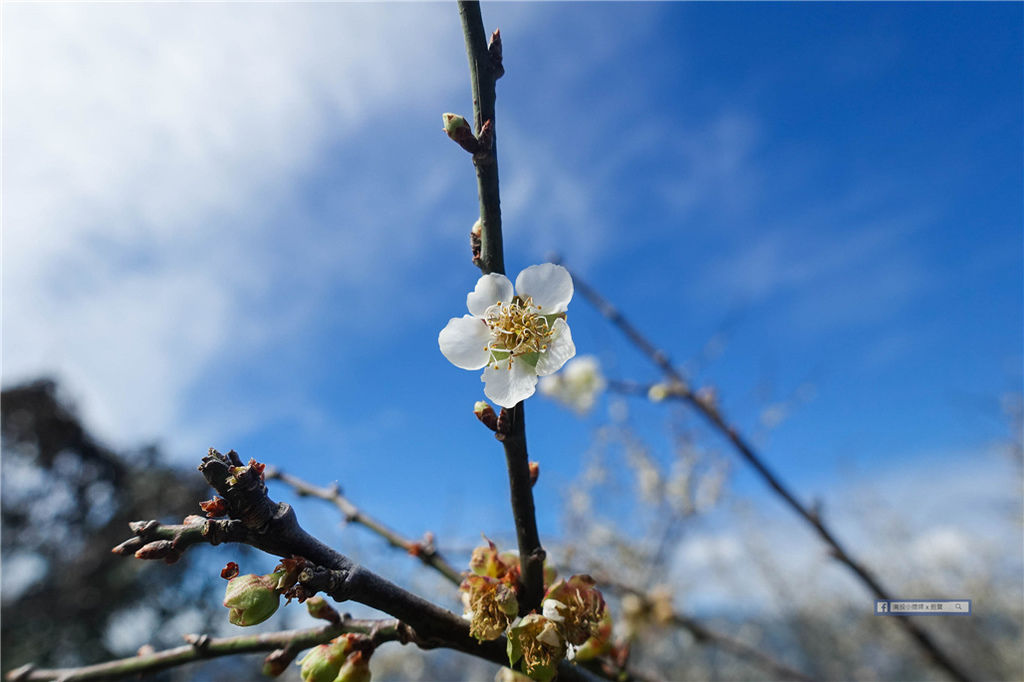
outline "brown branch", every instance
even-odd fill
[[[769,654],[730,636],[707,627],[695,619],[673,609],[668,612],[661,612],[659,600],[644,591],[606,576],[600,576],[599,581],[610,590],[620,594],[629,594],[639,599],[642,611],[651,615],[653,621],[659,624],[677,627],[688,631],[698,642],[717,647],[729,653],[781,678],[796,680],[803,682],[811,682],[813,678],[778,660]]]
[[[458,7],[465,39],[473,99],[475,129],[481,138],[486,128],[487,148],[473,155],[477,176],[480,211],[480,241],[479,267],[484,274],[506,272],[504,267],[495,119],[495,80],[505,72],[501,65],[500,33],[495,32],[489,49],[479,5],[476,1],[459,0]],[[524,406],[520,403],[505,414],[508,431],[496,434],[504,447],[510,486],[510,497],[516,529],[521,566],[522,584],[519,599],[522,615],[538,608],[543,597],[543,565],[545,553],[541,545],[537,528],[526,441]]]
[[[489,122],[489,148],[474,155],[473,159],[477,174],[481,227],[481,246],[480,267],[484,274],[493,272],[504,273],[503,249],[495,126],[496,76],[497,72],[493,58],[488,48],[479,2],[459,0],[458,8],[463,28],[470,73],[474,115],[474,129],[478,136]]]
[[[709,644],[729,653],[783,679],[797,680],[801,682],[813,682],[813,678],[797,670],[754,647],[739,640],[708,628],[692,618],[678,613],[673,613],[670,619],[670,624],[686,630],[691,633],[698,642]]]
[[[192,545],[202,543],[239,542],[281,557],[302,557],[309,565],[300,573],[299,582],[308,597],[322,590],[338,601],[353,600],[389,614],[404,624],[412,641],[425,648],[442,647],[456,650],[503,665],[508,663],[504,638],[482,643],[470,636],[468,622],[455,614],[401,588],[328,547],[302,529],[292,508],[288,504],[274,502],[269,498],[263,476],[264,466],[253,461],[245,466],[234,450],[224,455],[212,449],[198,468],[220,497],[204,504],[205,508],[229,515],[229,519],[189,519],[189,523],[176,526],[164,526],[154,521],[133,523],[131,527],[135,536],[113,550],[119,554],[139,553],[136,544],[141,548],[170,540],[172,549],[179,552]],[[583,680],[588,678],[581,668],[564,662],[559,668],[560,679]],[[144,553],[138,558],[167,559],[155,553]]]
[[[644,336],[606,299],[576,274],[572,273],[575,290],[591,303],[599,312],[630,339],[662,372],[672,382],[666,388],[665,398],[679,400],[689,405],[709,423],[716,431],[727,439],[744,460],[754,468],[771,489],[809,525],[829,547],[830,554],[837,560],[848,567],[879,600],[893,599],[874,574],[862,563],[848,552],[825,523],[817,510],[803,505],[742,436],[739,431],[724,418],[716,403],[692,391],[684,375],[675,367],[666,353],[658,348]],[[970,676],[911,618],[897,618],[898,622],[932,662],[952,678],[961,682],[969,682]],[[634,394],[643,389],[637,385],[618,384]]]
[[[220,657],[257,652],[274,652],[279,650],[298,651],[327,642],[343,633],[358,633],[369,635],[374,646],[387,641],[411,642],[411,634],[399,620],[359,620],[346,618],[341,623],[314,628],[247,635],[228,638],[210,638],[204,635],[186,635],[187,645],[165,650],[78,668],[38,669],[28,665],[9,672],[4,678],[10,682],[24,682],[50,680],[73,682],[88,680],[106,680],[153,673],[165,669]]]
[[[266,479],[277,480],[290,486],[300,496],[309,496],[324,500],[332,504],[340,510],[346,521],[360,525],[384,539],[390,546],[400,549],[436,570],[455,585],[459,585],[462,579],[462,574],[443,558],[429,538],[424,541],[413,541],[404,537],[381,522],[365,513],[342,494],[339,486],[320,487],[269,466],[265,471]]]

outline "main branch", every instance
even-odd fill
[[[469,65],[474,109],[474,128],[478,135],[488,126],[490,147],[472,155],[478,182],[481,234],[480,268],[485,273],[506,273],[504,268],[495,120],[495,81],[503,72],[500,62],[500,33],[495,30],[489,50],[478,1],[459,1],[458,6],[463,28]],[[545,554],[539,539],[530,476],[525,427],[525,411],[521,402],[505,414],[508,428],[498,435],[504,446],[510,486],[510,497],[516,529],[522,573],[522,590],[519,600],[522,614],[538,608],[543,597],[543,565]]]

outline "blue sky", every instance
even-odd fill
[[[209,446],[239,451],[313,480],[339,480],[352,498],[396,527],[460,538],[510,533],[502,452],[470,414],[483,389],[477,375],[450,366],[437,349],[437,332],[463,308],[479,273],[469,264],[467,235],[478,207],[470,159],[440,133],[441,112],[471,113],[465,54],[455,6],[436,4],[167,4],[39,5],[7,3],[4,9],[3,382],[7,385],[47,372],[59,376],[101,436],[118,445],[156,439],[177,462],[194,463]],[[682,363],[722,332],[725,350],[694,378],[719,388],[727,415],[754,433],[762,410],[812,383],[815,396],[762,442],[771,464],[801,491],[842,491],[848,474],[957,472],[981,457],[977,476],[1003,477],[983,452],[1007,433],[999,398],[1020,389],[1022,354],[1022,21],[1020,4],[588,4],[496,3],[483,6],[486,26],[502,28],[507,75],[498,83],[498,132],[507,265],[511,275],[557,251]],[[539,396],[528,401],[529,448],[543,469],[537,494],[542,532],[557,531],[562,489],[574,478],[608,403],[583,420]],[[578,350],[599,357],[610,376],[649,382],[657,374],[579,299],[569,316]],[[667,451],[664,407],[631,403],[630,420]],[[758,497],[761,489],[736,468],[735,490]]]

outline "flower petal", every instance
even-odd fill
[[[528,267],[521,272],[517,278],[515,285],[515,291],[518,295],[532,297],[534,304],[540,309],[543,314],[550,314],[564,312],[573,295],[574,289],[571,277],[567,269],[562,266],[548,263]]]
[[[487,348],[490,338],[490,330],[483,321],[470,315],[466,315],[461,318],[452,318],[446,326],[439,334],[438,340],[440,349],[447,359],[458,367],[469,370],[475,370],[483,367],[487,364],[490,354]]]
[[[497,273],[491,273],[480,277],[473,291],[467,295],[467,307],[470,313],[477,317],[483,317],[488,307],[498,302],[509,303],[513,296],[513,287],[511,282],[505,275]]]
[[[496,370],[492,365],[485,369],[481,380],[485,382],[484,394],[491,400],[502,407],[511,408],[521,401],[533,395],[535,391],[537,380],[537,376],[532,367],[524,363],[513,360],[511,369],[508,369],[508,362],[499,363]]]
[[[559,370],[567,361],[575,356],[576,350],[571,334],[569,326],[564,319],[558,318],[553,325],[553,334],[546,351],[541,353],[536,366],[538,376],[547,376]]]

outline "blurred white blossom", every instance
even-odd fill
[[[592,354],[576,358],[569,362],[561,373],[543,378],[540,382],[540,392],[558,401],[580,414],[585,414],[593,408],[599,393],[605,389],[606,382],[601,372],[599,361]]]

